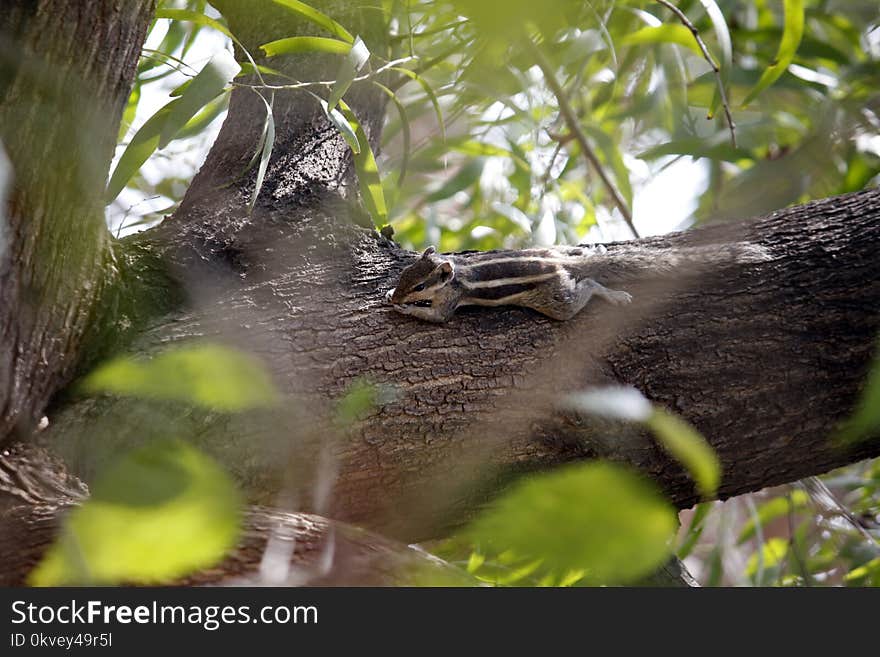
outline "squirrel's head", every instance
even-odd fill
[[[428,247],[419,259],[402,271],[398,284],[390,298],[391,303],[398,305],[405,305],[409,304],[430,307],[432,301],[441,289],[449,284],[454,276],[454,266],[452,262],[436,254],[434,247]]]

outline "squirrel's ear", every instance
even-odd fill
[[[422,258],[427,258],[432,255],[436,252],[436,250],[434,246],[430,246],[422,253]]]
[[[436,270],[439,274],[442,281],[448,281],[452,276],[454,272],[454,267],[452,263],[448,261],[443,261],[437,266]]]

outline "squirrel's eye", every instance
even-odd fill
[[[425,288],[425,283],[421,283],[413,287],[413,292],[420,292],[424,290]]]

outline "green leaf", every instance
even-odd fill
[[[320,37],[289,37],[264,44],[260,47],[268,57],[280,55],[316,52],[343,55],[347,54],[351,49],[351,43],[330,38]]]
[[[589,583],[618,583],[632,581],[656,568],[669,557],[670,541],[677,530],[677,513],[652,484],[620,466],[608,463],[593,462],[563,467],[552,473],[537,475],[520,482],[479,516],[466,532],[479,544],[501,551],[511,550],[524,558],[541,559],[544,568],[559,574],[584,569]]]
[[[195,77],[190,81],[178,100],[174,105],[162,127],[159,138],[158,147],[163,148],[172,140],[180,129],[191,119],[209,102],[221,93],[229,82],[236,76],[240,69],[239,65],[228,51],[222,50],[215,55]]]
[[[330,109],[335,108],[338,102],[347,91],[355,77],[369,60],[370,53],[366,46],[359,36],[358,36],[348,53],[341,63],[337,72],[336,79],[328,99],[328,105]]]
[[[653,27],[644,27],[624,37],[622,41],[623,45],[628,46],[652,44],[674,44],[682,46],[702,57],[702,53],[692,33],[684,25],[671,23]]]
[[[145,122],[132,138],[122,155],[109,180],[105,196],[105,202],[109,204],[116,198],[128,182],[157,148],[160,134],[175,104],[180,102],[180,99],[175,99],[164,106]]]
[[[441,131],[441,138],[445,141],[446,137],[444,120],[438,98],[429,83],[422,77],[413,71],[400,67],[390,67],[389,69],[400,73],[408,77],[420,85],[431,103],[437,118],[439,127]]]
[[[102,393],[187,402],[218,410],[231,412],[272,405],[278,401],[278,394],[262,364],[250,355],[217,344],[202,344],[195,346],[181,347],[161,353],[149,360],[137,360],[127,357],[120,357],[96,368],[82,382],[82,389],[88,393]]]
[[[605,131],[593,126],[586,125],[582,128],[598,145],[605,160],[612,168],[620,192],[625,200],[628,207],[632,209],[633,201],[633,193],[629,170],[626,165],[618,145],[612,137]]]
[[[786,557],[788,551],[789,543],[788,539],[777,537],[772,537],[764,544],[759,551],[751,555],[748,560],[746,565],[745,572],[749,577],[754,577],[759,574],[762,570],[769,569],[781,564]],[[765,582],[757,582],[760,586]]]
[[[722,70],[722,74],[732,66],[732,42],[728,25],[723,13],[715,0],[700,0],[712,24],[722,55],[720,66]]]
[[[751,160],[755,158],[747,148],[735,148],[728,142],[726,133],[721,133],[720,137],[713,135],[709,137],[693,137],[677,139],[664,143],[638,154],[638,158],[650,160],[669,155],[688,155],[695,158],[707,158],[718,161],[737,162],[743,160]]]
[[[411,146],[411,129],[406,109],[404,105],[398,97],[392,90],[380,83],[374,80],[373,84],[383,91],[391,100],[397,109],[400,118],[403,141],[403,149],[397,182],[399,188],[405,179],[409,162]]]
[[[764,90],[775,82],[785,71],[792,62],[802,38],[804,30],[804,0],[784,0],[784,24],[783,35],[775,58],[763,73],[757,84],[747,95],[742,104],[745,107]]]
[[[452,195],[469,187],[478,182],[485,165],[485,158],[477,157],[467,161],[455,175],[450,178],[439,188],[430,194],[425,198],[425,202],[431,203],[451,197]]]
[[[721,467],[717,455],[703,437],[690,425],[679,417],[656,407],[647,423],[665,449],[689,471],[702,495],[707,498],[715,495],[721,476]]]
[[[119,461],[94,484],[91,497],[67,516],[60,536],[29,576],[29,584],[37,586],[154,583],[166,582],[219,562],[234,544],[238,535],[240,498],[229,476],[209,458],[185,443],[168,440],[133,451]]]
[[[156,19],[170,19],[180,21],[186,21],[195,23],[199,25],[213,28],[228,37],[233,38],[232,34],[227,27],[217,20],[195,11],[182,9],[176,9],[158,8],[155,13]]]
[[[230,93],[228,92],[220,95],[205,105],[203,109],[186,124],[176,135],[174,139],[184,139],[198,135],[219,116],[228,108]]]
[[[360,145],[360,152],[354,152],[354,162],[361,196],[377,228],[386,223],[388,214],[382,187],[381,179],[376,160],[363,127],[352,110],[344,101],[340,100],[339,106],[343,114],[355,132]]]
[[[790,495],[774,497],[761,505],[757,511],[757,518],[750,518],[743,526],[736,543],[741,544],[755,536],[758,527],[764,527],[770,522],[789,513],[793,509],[801,509],[807,506],[809,499],[808,493],[800,489],[792,490]]]
[[[271,102],[266,100],[260,93],[257,94],[265,106],[266,116],[259,144],[258,152],[260,155],[259,166],[255,182],[255,186],[249,202],[248,213],[252,212],[265,178],[265,175],[274,145],[275,139],[275,127],[273,110],[274,94]]]
[[[355,155],[359,154],[361,150],[360,143],[354,127],[348,121],[342,113],[337,109],[330,110],[327,102],[316,94],[312,94],[322,107],[328,119],[340,132],[352,151]]]
[[[307,4],[296,0],[273,0],[273,2],[305,18],[311,22],[323,28],[337,37],[351,44],[354,40],[353,36],[343,27],[337,22],[331,18]]]
[[[350,385],[336,406],[335,419],[337,423],[343,426],[347,426],[362,419],[379,404],[385,403],[393,398],[391,391],[382,386],[376,385],[365,379],[359,378]]]
[[[118,136],[118,142],[124,138],[131,126],[135,118],[138,106],[141,96],[141,86],[139,82],[135,82],[123,113]]]

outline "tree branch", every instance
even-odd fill
[[[558,81],[551,65],[540,49],[527,37],[525,41],[543,73],[548,86],[556,98],[561,113],[568,129],[578,143],[586,159],[596,172],[605,187],[611,196],[614,203],[634,237],[638,238],[639,234],[634,225],[631,211],[617,188],[606,172],[580,126],[577,116],[562,86]]]

